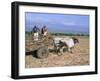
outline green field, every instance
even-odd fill
[[[55,37],[56,36],[57,37],[61,36],[60,37],[70,36],[71,37],[72,36],[77,37],[75,36],[82,37],[87,37],[88,39],[89,35],[90,34],[77,33],[48,33],[51,35]],[[32,33],[30,32],[25,32],[25,36],[26,40],[29,39],[33,38],[32,37]]]

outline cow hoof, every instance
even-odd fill
[[[73,52],[69,52],[72,54],[73,54]]]
[[[56,54],[59,56],[64,55],[61,53]]]

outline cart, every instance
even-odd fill
[[[36,56],[37,57],[42,59],[43,58],[47,58],[49,54],[49,48],[51,44],[52,46],[52,40],[53,38],[49,35],[45,37],[40,37],[42,38],[37,41],[31,40],[33,39],[29,40],[26,40],[25,43],[25,49],[26,55],[27,53],[30,54],[35,54]]]

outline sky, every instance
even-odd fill
[[[31,31],[32,29],[35,25],[39,27],[41,29],[45,24],[48,28],[48,31],[51,32],[60,32],[65,33],[69,32],[78,33],[89,33],[89,15],[80,15],[76,14],[78,15],[72,14],[60,14],[56,13],[58,14],[52,13],[39,13],[29,12],[25,12],[25,31]]]

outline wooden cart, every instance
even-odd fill
[[[31,40],[26,40],[25,43],[25,52],[27,53],[34,54],[39,58],[44,58],[48,57],[49,53],[49,46],[51,45],[52,41],[52,37],[50,36],[45,36],[47,37],[42,37],[41,39],[37,41]]]

